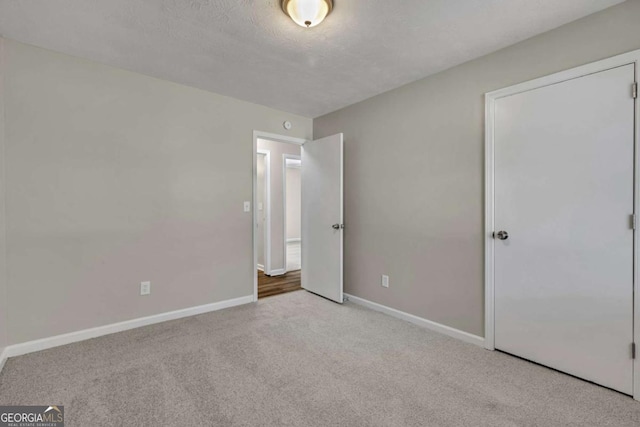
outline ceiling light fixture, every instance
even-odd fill
[[[309,28],[314,27],[322,22],[331,12],[333,8],[333,0],[282,0],[281,5],[283,10],[294,22],[303,27]]]

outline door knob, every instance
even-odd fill
[[[495,233],[494,234],[494,238],[496,238],[500,240],[507,240],[509,237],[509,235],[507,231],[500,231]]]
[[[333,229],[338,230],[341,228],[340,225],[341,224],[333,224],[332,227]]]

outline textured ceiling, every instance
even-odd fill
[[[278,0],[0,0],[0,34],[11,39],[185,84],[309,117],[316,117],[504,47],[618,3],[623,0],[335,0],[335,11],[318,27],[309,30],[299,27],[281,12]]]

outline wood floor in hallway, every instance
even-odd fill
[[[263,271],[258,271],[258,298],[262,298],[286,293],[294,291],[301,290],[301,270],[287,272],[286,274],[278,276],[266,276]]]

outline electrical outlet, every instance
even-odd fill
[[[151,282],[149,281],[145,281],[147,282],[141,282],[140,287],[140,295],[149,295],[151,292]]]
[[[387,275],[382,275],[381,286],[387,288],[389,288],[389,276]]]
[[[243,207],[245,213],[246,213],[250,212],[251,208],[251,203],[249,201],[245,201]]]

